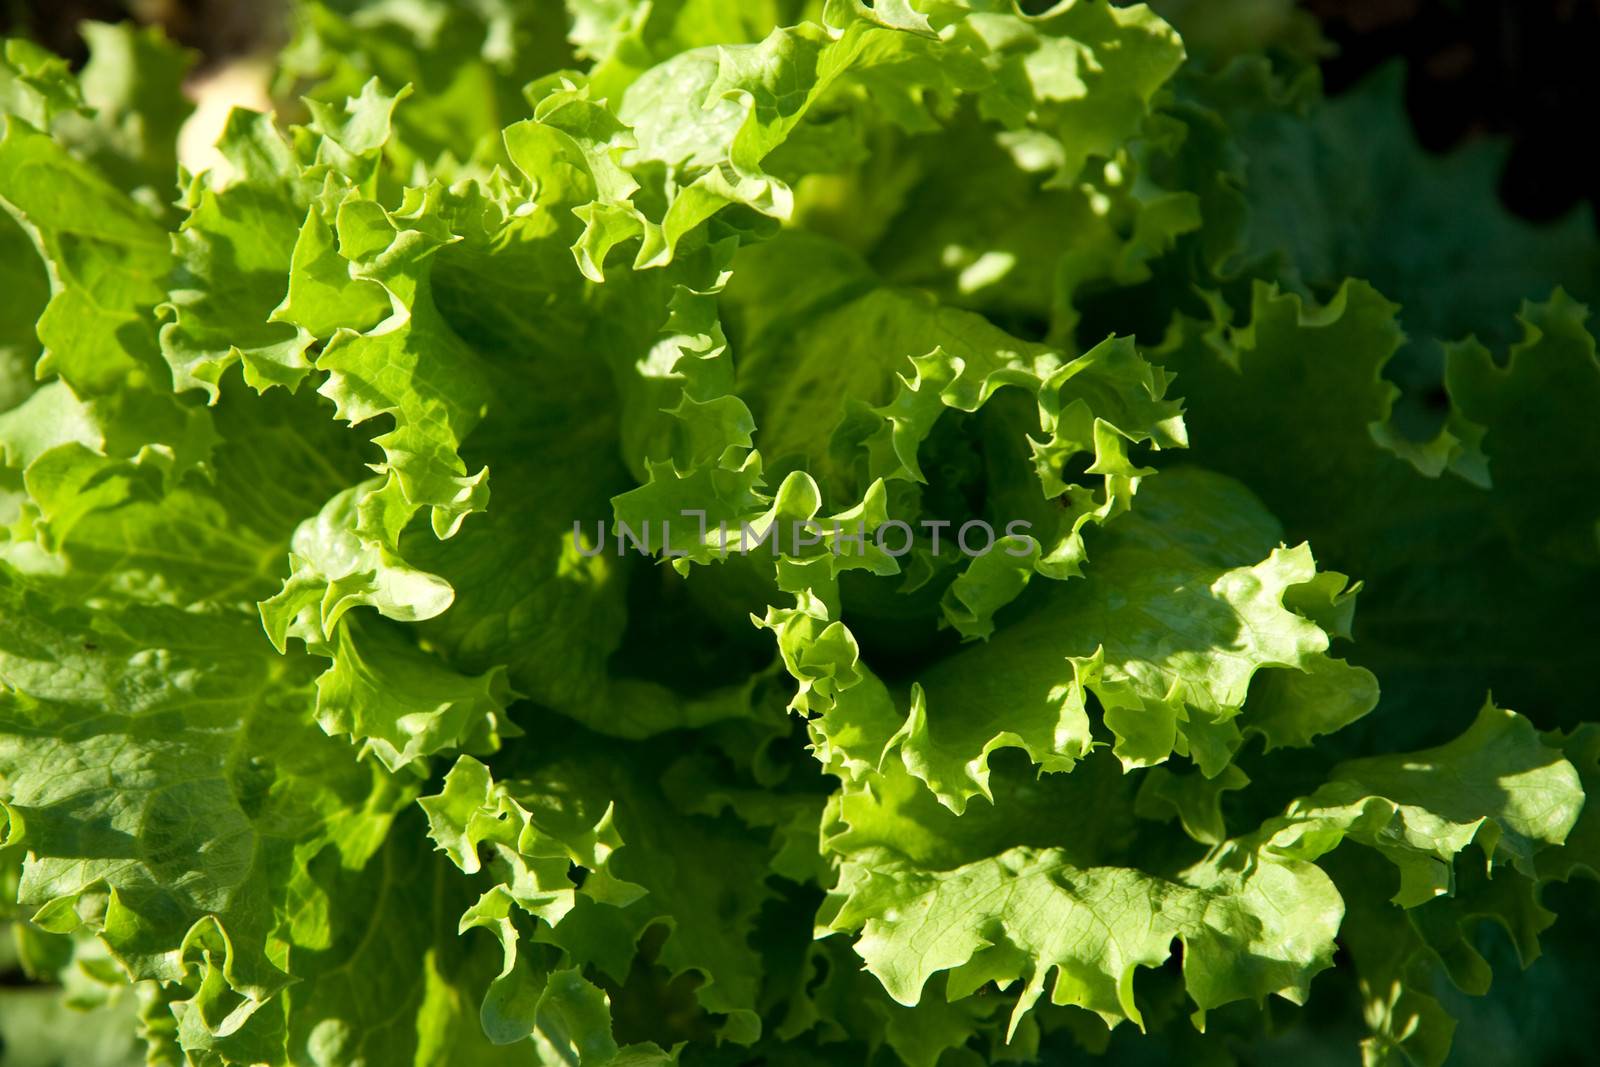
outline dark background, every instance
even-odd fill
[[[1513,146],[1502,181],[1502,196],[1516,213],[1535,219],[1550,219],[1565,213],[1581,198],[1600,205],[1600,171],[1588,163],[1584,143],[1596,130],[1594,109],[1600,102],[1600,0],[1307,0],[1301,5],[1318,17],[1338,53],[1322,62],[1326,87],[1336,93],[1391,57],[1408,61],[1408,106],[1421,142],[1431,150],[1444,151],[1469,137],[1491,133],[1510,137]]]
[[[1511,210],[1531,219],[1550,219],[1562,215],[1584,198],[1600,207],[1600,169],[1582,163],[1595,129],[1594,108],[1600,104],[1600,0],[1299,0],[1300,7],[1317,19],[1334,50],[1322,63],[1327,89],[1335,94],[1378,66],[1397,57],[1408,62],[1408,105],[1421,142],[1433,151],[1444,151],[1472,136],[1498,135],[1510,138],[1512,148],[1502,181],[1502,194]],[[171,36],[197,49],[210,62],[253,49],[279,32],[272,22],[276,4],[257,0],[0,0],[0,31],[25,34],[74,59],[82,59],[83,47],[73,28],[82,17],[113,20],[128,16],[161,23]]]

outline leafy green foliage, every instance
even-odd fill
[[[298,4],[274,116],[234,112],[204,173],[178,166],[184,57],[154,33],[95,25],[82,73],[17,40],[0,59],[0,901],[12,931],[0,963],[1,1063],[256,1065],[961,1065],[1115,1057],[1253,1063],[1295,1047],[1427,1067],[1497,1044],[1457,1041],[1546,986],[1588,984],[1586,880],[1600,873],[1600,748],[1586,686],[1600,623],[1600,367],[1581,299],[1594,294],[1596,243],[1580,218],[1543,232],[1502,215],[1493,198],[1494,147],[1414,165],[1392,75],[1328,102],[1301,57],[1317,48],[1281,3],[1184,42],[1147,8],[1068,0],[1037,16],[998,0],[572,0]],[[1511,1051],[1525,1063],[1573,1061],[1574,1037],[1526,1017]]]

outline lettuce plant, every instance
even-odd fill
[[[1425,1065],[1459,1062],[1578,1062],[1590,1007],[1594,899],[1576,876],[1600,872],[1600,729],[1589,723],[1600,597],[1600,370],[1582,301],[1600,289],[1600,249],[1587,216],[1536,229],[1495,202],[1496,145],[1432,158],[1409,137],[1396,72],[1324,101],[1301,23],[1241,18],[1185,43],[1154,11],[1087,0],[1021,9],[1008,0],[409,0],[301,4],[275,74],[276,115],[234,110],[205,170],[177,161],[185,55],[152,32],[92,23],[82,72],[17,39],[0,58],[0,464],[0,853],[13,966],[35,983],[0,991],[4,1063],[350,1065],[941,1064],[1310,1060]]]

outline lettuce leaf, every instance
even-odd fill
[[[1191,44],[1146,7],[1065,0],[1036,15],[1001,0],[304,1],[276,67],[274,113],[233,112],[203,173],[178,164],[186,56],[153,32],[95,24],[82,72],[19,40],[0,61],[0,915],[0,1060],[255,1066],[1073,1063],[1085,1051],[1185,1062],[1255,1061],[1306,1048],[1434,1067],[1549,986],[1583,1009],[1600,749],[1585,696],[1600,579],[1600,365],[1586,320],[1595,245],[1576,220],[1543,232],[1506,217],[1493,200],[1494,147],[1396,169],[1372,161],[1416,156],[1389,78],[1323,101],[1302,26],[1277,9],[1249,34],[1237,9]],[[1575,1060],[1573,1037],[1521,1012],[1512,1031],[1530,1050]]]

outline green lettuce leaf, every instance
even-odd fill
[[[302,0],[272,72],[272,113],[233,112],[203,174],[177,165],[189,56],[151,31],[91,23],[82,71],[18,41],[0,57],[0,920],[0,1061],[173,1065],[895,1065],[1347,1058],[1438,1067],[1447,1057],[1580,1059],[1596,840],[1597,740],[1583,692],[1597,626],[1600,367],[1586,319],[1595,245],[1578,218],[1544,230],[1512,221],[1492,198],[1498,147],[1420,157],[1387,79],[1321,100],[1312,37],[1276,3],[1225,4],[1185,42],[1148,8],[1086,0],[759,0]]]

